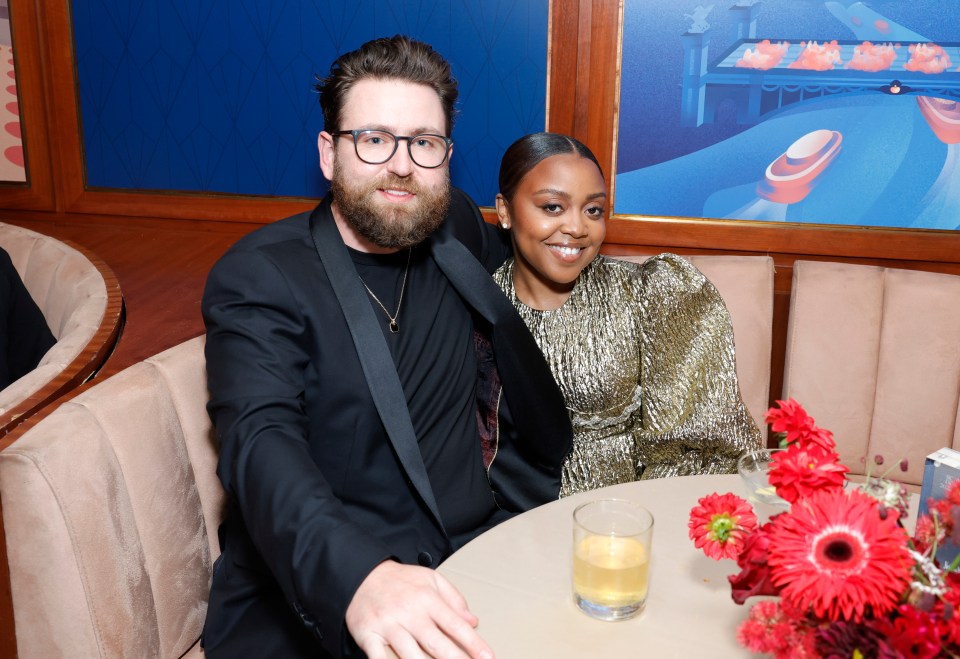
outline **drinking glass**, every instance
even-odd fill
[[[775,489],[769,482],[768,477],[772,456],[783,449],[760,449],[746,452],[739,457],[738,464],[738,472],[746,484],[749,501],[754,504],[759,504],[779,509],[789,509],[789,503],[777,495]]]
[[[573,513],[573,584],[575,602],[581,610],[594,618],[611,621],[628,619],[640,613],[643,609],[648,590],[649,563],[653,529],[653,516],[646,508],[634,502],[617,499],[594,500],[578,506]]]

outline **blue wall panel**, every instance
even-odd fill
[[[491,205],[497,189],[496,174],[502,152],[518,136],[545,128],[548,0],[72,0],[72,15],[87,182],[91,187],[146,190],[171,190],[319,198],[327,189],[317,165],[316,137],[323,124],[313,86],[315,74],[325,75],[336,56],[372,38],[402,33],[428,42],[450,60],[460,85],[459,116],[454,128],[453,181],[482,204]]]

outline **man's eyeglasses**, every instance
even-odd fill
[[[414,163],[423,168],[436,168],[441,166],[447,159],[453,140],[445,136],[427,133],[410,136],[398,136],[386,131],[378,130],[345,130],[334,132],[332,136],[352,135],[356,153],[359,159],[368,164],[381,164],[390,160],[395,153],[401,140],[406,140],[409,156]]]

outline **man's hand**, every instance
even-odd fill
[[[431,569],[386,561],[377,566],[360,585],[346,611],[346,625],[357,644],[372,659],[387,659],[390,648],[400,659],[421,659],[425,657],[440,659],[493,659],[493,652],[475,630],[478,620],[468,609],[464,598],[443,576]]]

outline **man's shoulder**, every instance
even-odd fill
[[[496,227],[485,222],[477,204],[466,192],[451,185],[450,205],[443,230],[448,232],[460,242],[492,273],[510,254],[509,241],[506,234],[500,235]]]
[[[264,225],[238,240],[220,257],[211,269],[208,281],[232,280],[254,276],[262,277],[268,272],[275,272],[284,277],[299,278],[304,272],[316,276],[315,268],[320,265],[310,231],[310,212],[304,212]]]
[[[445,225],[462,243],[464,238],[470,239],[478,233],[478,218],[483,221],[478,206],[468,194],[459,188],[451,186],[450,191],[450,200]]]
[[[275,221],[258,228],[239,240],[230,248],[229,252],[244,251],[252,251],[264,249],[279,244],[293,242],[302,242],[310,238],[309,219],[312,211],[308,211]]]

